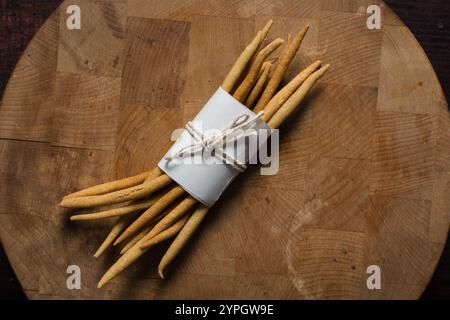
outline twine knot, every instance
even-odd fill
[[[245,171],[247,167],[246,164],[241,162],[232,155],[228,154],[223,148],[224,143],[230,143],[248,136],[256,135],[254,128],[258,119],[260,119],[264,114],[263,110],[256,115],[251,117],[250,115],[246,114],[239,116],[227,127],[218,132],[205,135],[200,132],[191,121],[186,124],[185,128],[190,135],[194,138],[194,142],[192,144],[182,148],[172,156],[168,156],[164,159],[170,161],[181,158],[188,154],[191,155],[201,151],[207,151],[216,150],[214,156],[217,157],[240,172]]]

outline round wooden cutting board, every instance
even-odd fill
[[[409,31],[383,2],[371,0],[269,0],[247,1],[73,0],[63,3],[42,27],[17,64],[4,94],[0,110],[0,234],[3,245],[25,291],[29,298],[159,298],[312,299],[381,299],[419,298],[432,276],[447,237],[450,214],[450,117],[440,84],[424,52]],[[186,249],[169,270],[169,280],[160,280],[155,271],[168,242],[158,246],[102,289],[95,288],[103,272],[117,259],[119,248],[113,248],[97,260],[92,256],[114,222],[77,223],[67,220],[72,213],[57,207],[62,196],[77,189],[138,173],[154,166],[170,145],[170,133],[192,118],[218,86],[244,47],[269,18],[275,19],[270,38],[292,34],[308,24],[311,28],[289,72],[288,79],[317,58],[333,65],[300,110],[281,130],[281,164],[277,176],[261,176],[255,167],[238,179],[215,206]],[[382,30],[367,29],[367,5],[375,3],[381,8]],[[66,8],[74,3],[81,8],[81,30],[68,30]],[[81,268],[81,290],[67,289],[67,268],[74,264]],[[382,288],[370,290],[367,285],[371,266],[379,266]]]

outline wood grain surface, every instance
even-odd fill
[[[65,26],[65,2],[47,21],[25,51],[13,73],[4,94],[0,111],[0,172],[1,178],[0,235],[11,262],[28,297],[33,298],[418,298],[428,283],[441,254],[449,228],[450,120],[444,95],[428,59],[410,32],[385,4],[378,2],[383,11],[383,29],[378,31],[366,29],[365,1],[152,1],[86,1],[70,1],[81,6],[84,18],[81,31],[68,31]],[[218,85],[240,52],[258,28],[269,18],[274,18],[276,25],[270,37],[283,36],[309,23],[312,29],[291,69],[298,70],[318,57],[334,66],[298,113],[281,131],[281,167],[278,176],[263,177],[254,169],[238,180],[215,207],[185,252],[173,266],[170,280],[160,281],[155,273],[156,264],[167,244],[159,246],[103,290],[94,288],[103,271],[118,256],[116,251],[97,261],[91,256],[108,231],[110,222],[82,224],[68,222],[68,213],[55,206],[63,194],[96,183],[137,173],[154,164],[169,145],[169,134],[194,115]],[[72,264],[80,265],[82,272],[82,291],[66,289],[66,267]],[[382,269],[382,290],[368,291],[366,267],[375,264]]]

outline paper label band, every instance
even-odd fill
[[[159,168],[163,171],[188,193],[206,206],[210,207],[217,201],[228,186],[237,176],[241,172],[208,152],[196,152],[183,158],[169,160],[174,154],[196,142],[188,131],[184,131],[158,164]],[[191,123],[206,136],[219,132],[244,115],[255,117],[254,113],[221,88],[219,88]],[[233,155],[235,159],[245,162],[246,159],[257,156],[257,150],[248,147],[246,139],[242,138],[231,144],[227,144],[223,149],[227,155]],[[265,143],[270,133],[270,127],[259,118],[253,126],[260,144]]]

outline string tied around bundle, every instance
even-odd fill
[[[200,152],[215,150],[214,156],[218,158],[240,172],[247,170],[247,165],[243,163],[227,152],[223,148],[224,143],[232,143],[248,136],[257,135],[256,129],[255,131],[254,128],[258,120],[264,115],[264,111],[262,111],[253,116],[246,114],[238,116],[230,125],[223,129],[211,134],[205,135],[196,128],[193,122],[189,121],[185,127],[186,131],[193,137],[194,141],[192,144],[182,148],[173,155],[164,158],[169,161],[182,158],[187,155],[191,155]]]

